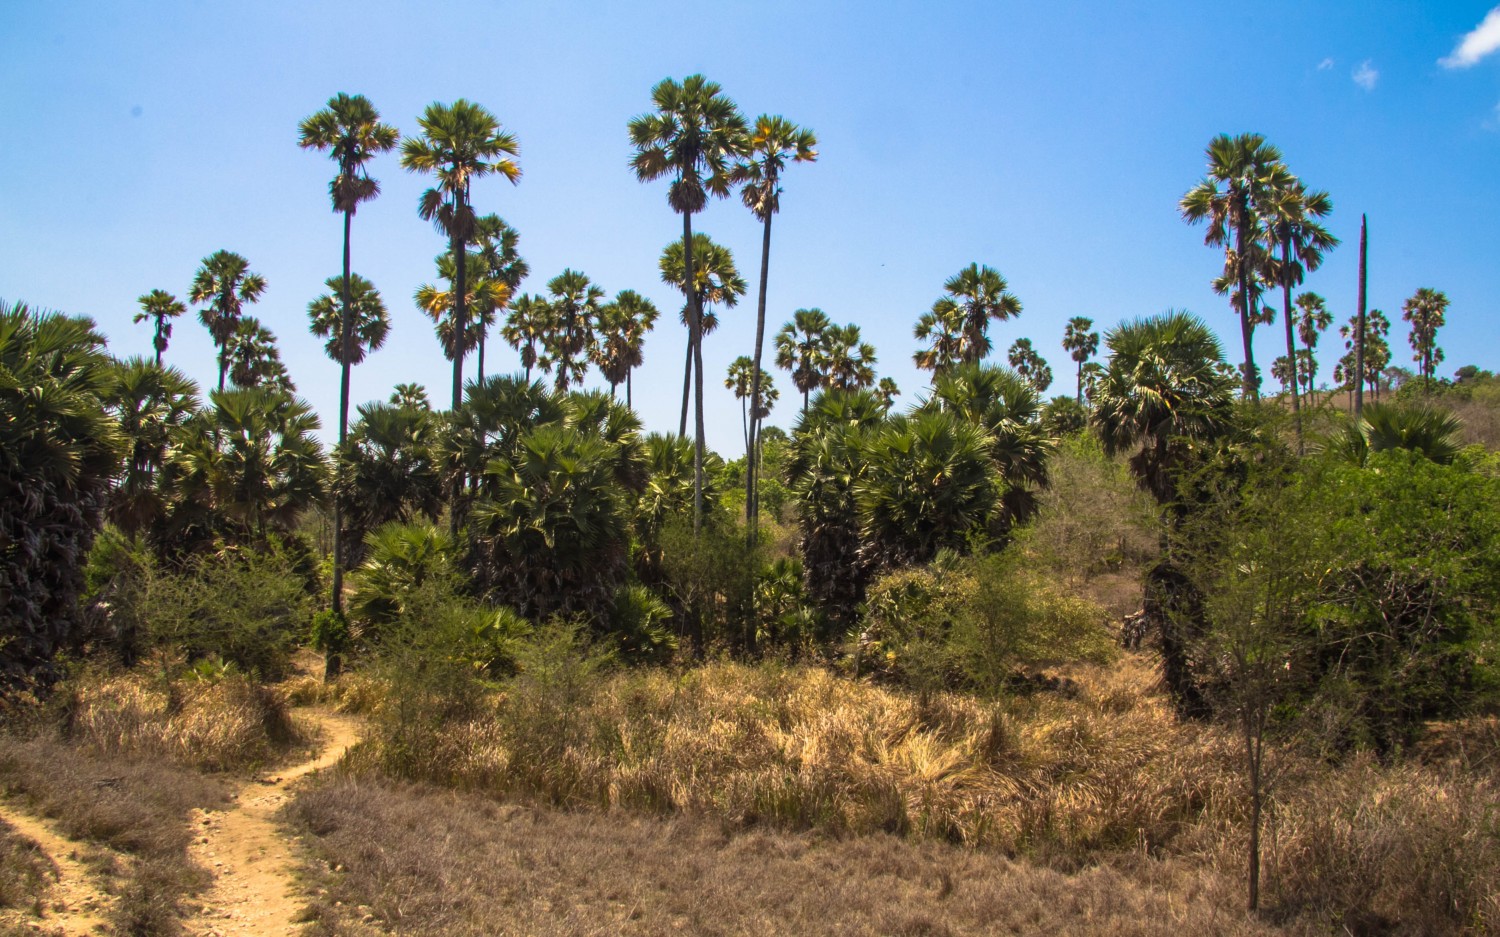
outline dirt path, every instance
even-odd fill
[[[22,929],[33,926],[41,933],[61,933],[70,937],[77,935],[96,935],[105,931],[107,914],[114,901],[101,887],[78,857],[82,846],[58,834],[47,822],[20,811],[0,801],[0,818],[19,834],[39,846],[57,871],[57,879],[40,902],[46,913],[42,918],[26,918],[24,923],[17,922]]]
[[[299,933],[296,917],[305,903],[297,893],[292,840],[278,829],[274,815],[289,798],[289,785],[310,773],[333,765],[360,736],[357,721],[329,711],[308,711],[324,736],[317,756],[241,786],[225,810],[195,811],[193,818],[195,834],[190,853],[194,861],[214,874],[215,882],[199,901],[202,911],[186,923],[188,933],[201,937],[269,937]]]

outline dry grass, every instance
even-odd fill
[[[166,759],[176,764],[208,771],[251,769],[272,762],[301,739],[289,715],[283,693],[232,675],[217,680],[163,679],[140,671],[121,674],[87,674],[67,684],[54,703],[63,737],[99,753]]]
[[[307,832],[319,859],[320,896],[310,912],[313,934],[578,935],[953,935],[966,933],[1254,935],[1289,932],[1244,917],[1235,881],[1177,860],[1156,861],[1135,855],[1071,875],[948,844],[883,835],[837,838],[763,830],[735,831],[703,818],[657,819],[613,811],[575,813],[502,806],[487,798],[346,775],[302,794],[288,810],[294,822]]]
[[[540,805],[689,818],[739,833],[810,832],[847,839],[898,833],[920,851],[933,841],[970,846],[985,854],[1024,860],[1032,876],[1044,868],[1066,875],[1157,860],[1237,891],[1246,843],[1246,804],[1235,741],[1213,727],[1179,723],[1155,686],[1156,673],[1145,659],[1132,656],[1109,668],[1078,666],[1059,673],[1064,691],[992,703],[952,694],[922,698],[838,677],[817,668],[711,663],[684,671],[636,671],[579,679],[564,672],[515,683],[481,715],[424,725],[393,724],[391,708],[376,717],[382,728],[345,765],[361,785],[383,774]],[[1494,725],[1451,727],[1449,742],[1433,745],[1428,760],[1389,768],[1359,760],[1338,767],[1284,753],[1277,762],[1286,767],[1265,844],[1264,901],[1277,921],[1363,933],[1485,932],[1500,923],[1500,794],[1493,755]]]
[[[43,911],[43,897],[57,878],[57,868],[38,845],[20,834],[4,821],[0,821],[0,909],[19,909],[33,917],[39,917]]]

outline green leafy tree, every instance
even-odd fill
[[[108,520],[128,534],[152,533],[166,512],[166,496],[161,484],[161,475],[176,435],[199,408],[196,385],[177,369],[161,367],[142,358],[132,358],[118,364],[106,399],[126,445],[122,474],[109,500]]]
[[[219,349],[218,363],[219,367],[218,389],[223,391],[229,368],[229,347],[237,333],[245,304],[256,302],[266,288],[266,281],[261,275],[249,271],[249,263],[244,257],[226,250],[220,250],[205,258],[195,276],[189,292],[189,302],[203,307],[199,313],[200,320],[208,330],[214,343]]]
[[[225,346],[230,381],[237,388],[268,386],[289,394],[296,390],[281,359],[274,333],[253,316],[245,316],[240,319],[235,331]]]
[[[437,184],[424,192],[419,201],[419,217],[430,222],[449,239],[449,254],[454,258],[452,331],[455,337],[448,346],[454,365],[452,384],[452,409],[456,409],[462,404],[464,360],[470,327],[468,301],[468,245],[473,242],[479,223],[470,201],[472,181],[495,173],[516,184],[522,171],[514,159],[519,149],[515,135],[501,130],[499,121],[483,107],[460,98],[450,106],[433,102],[418,120],[423,136],[406,138],[401,145],[401,163],[407,171],[433,173]]]
[[[528,383],[531,379],[533,368],[542,363],[545,371],[551,366],[538,356],[537,350],[552,327],[552,309],[542,296],[528,294],[521,296],[510,305],[507,321],[502,330],[502,336],[508,344],[518,352]]]
[[[668,203],[683,219],[683,271],[697,271],[700,265],[695,261],[692,216],[704,209],[710,196],[727,197],[732,185],[732,171],[736,160],[748,155],[750,144],[745,121],[721,87],[700,75],[691,75],[679,83],[668,77],[651,89],[655,112],[640,115],[629,121],[629,135],[636,152],[630,163],[638,180],[645,182],[669,178]],[[696,290],[687,290],[689,333],[695,373],[695,473],[694,528],[696,533],[702,523],[704,430],[702,402],[703,373],[701,345],[702,307]]]
[[[825,335],[833,324],[819,308],[797,309],[791,321],[785,324],[775,337],[777,352],[776,365],[789,371],[794,385],[804,396],[803,413],[807,413],[811,391],[826,385]]]
[[[52,661],[75,635],[85,559],[103,523],[111,485],[120,463],[122,447],[119,434],[105,406],[113,372],[104,341],[91,320],[29,310],[24,304],[0,304],[0,489],[7,493],[0,503],[0,631],[0,683],[16,688],[55,677]]]
[[[428,408],[372,403],[358,407],[358,417],[344,445],[336,451],[337,465],[333,494],[348,527],[343,563],[351,566],[362,561],[367,533],[391,522],[412,523],[420,519],[435,520],[441,505],[442,477],[438,451],[439,420]]]
[[[137,298],[142,310],[134,315],[133,322],[137,324],[146,321],[151,321],[154,327],[153,344],[156,365],[160,366],[162,357],[167,349],[172,332],[172,320],[186,312],[186,306],[172,294],[160,289],[156,289]]]
[[[1075,316],[1070,319],[1065,328],[1063,347],[1070,355],[1077,365],[1077,389],[1076,402],[1081,406],[1084,398],[1083,368],[1097,352],[1099,344],[1099,333],[1092,331],[1093,320],[1083,316]]]
[[[1445,323],[1445,316],[1449,303],[1448,297],[1441,291],[1423,287],[1419,289],[1403,306],[1403,317],[1411,326],[1409,342],[1415,353],[1413,360],[1419,364],[1419,372],[1429,393],[1435,366],[1444,360],[1443,350],[1436,345],[1436,333]]]
[[[1234,278],[1244,352],[1242,387],[1246,398],[1258,397],[1259,375],[1254,363],[1252,340],[1256,312],[1251,293],[1256,266],[1250,259],[1260,231],[1258,209],[1285,174],[1280,151],[1258,134],[1248,133],[1235,136],[1224,134],[1213,137],[1206,150],[1208,164],[1206,176],[1183,196],[1178,205],[1184,220],[1191,224],[1206,222],[1205,245],[1225,248],[1225,271]]]

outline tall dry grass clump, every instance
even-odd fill
[[[202,679],[166,677],[141,671],[112,674],[91,671],[67,683],[53,703],[59,732],[69,741],[106,755],[165,759],[179,765],[207,771],[229,771],[255,767],[270,762],[301,740],[281,692],[234,674]]]

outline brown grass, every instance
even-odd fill
[[[20,834],[6,822],[0,820],[0,909],[19,909],[33,917],[39,917],[43,913],[42,898],[57,878],[57,868],[38,845]]]
[[[735,831],[703,818],[656,819],[618,812],[575,813],[504,806],[483,797],[346,775],[302,794],[288,810],[319,856],[319,898],[309,913],[314,935],[408,934],[665,935],[949,935],[979,933],[1158,935],[1163,933],[1249,935],[1288,932],[1244,917],[1235,883],[1210,870],[1132,855],[1072,875],[942,843],[882,835],[836,838],[762,830]]]

